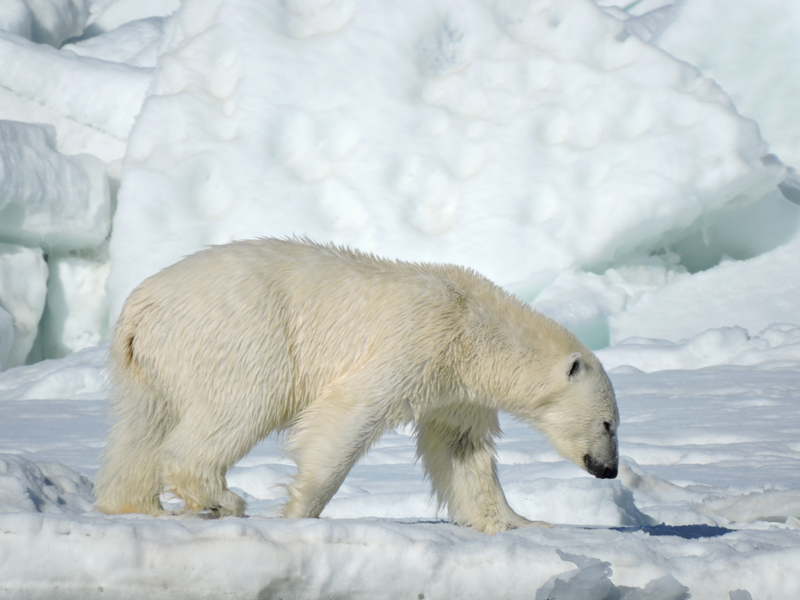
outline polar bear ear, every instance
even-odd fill
[[[568,357],[567,363],[567,376],[570,381],[576,379],[585,368],[585,366],[582,355],[576,351]]]

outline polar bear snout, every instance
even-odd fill
[[[613,479],[617,477],[618,471],[618,463],[615,459],[611,464],[605,464],[595,460],[591,455],[586,454],[583,459],[586,470],[597,478],[606,479]]]

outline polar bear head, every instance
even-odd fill
[[[612,385],[599,361],[587,348],[564,355],[552,365],[550,390],[537,404],[534,425],[543,432],[554,447],[560,454],[598,478],[616,478],[618,470],[618,453],[617,430],[619,422],[619,415]]]

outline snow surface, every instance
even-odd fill
[[[800,120],[795,109],[798,64],[796,0],[732,3],[715,0],[282,0],[2,0],[0,12],[0,371],[0,461],[0,596],[14,598],[360,598],[706,598],[797,598],[800,586],[800,301]],[[92,480],[107,429],[104,341],[127,293],[147,275],[206,245],[243,237],[294,234],[345,243],[391,257],[454,262],[474,267],[576,332],[611,371],[622,415],[620,477],[597,481],[558,457],[536,432],[505,418],[498,450],[500,475],[511,504],[523,514],[558,526],[485,536],[449,524],[436,511],[414,456],[410,429],[391,433],[356,467],[318,521],[276,519],[293,466],[273,438],[261,444],[229,473],[229,483],[248,499],[248,518],[219,520],[100,515],[92,510]]]
[[[655,32],[654,43],[677,57],[694,65],[722,86],[730,96],[741,114],[758,121],[760,130],[773,152],[789,165],[800,168],[800,117],[796,109],[796,99],[800,93],[800,39],[797,34],[800,29],[800,4],[781,0],[764,0],[740,3],[734,11],[726,0],[679,0],[660,29]],[[771,60],[761,60],[767,54]]]
[[[512,507],[528,517],[558,524],[552,529],[531,528],[489,536],[451,525],[436,511],[417,461],[410,429],[390,433],[355,467],[320,519],[288,521],[276,517],[294,466],[285,459],[279,442],[270,437],[229,472],[228,483],[248,500],[248,518],[213,520],[180,517],[104,516],[91,509],[91,482],[107,428],[103,368],[105,346],[75,353],[64,359],[11,369],[0,375],[0,579],[10,598],[57,592],[57,598],[131,597],[176,598],[377,598],[538,598],[558,588],[557,598],[607,599],[615,589],[629,598],[683,598],[728,599],[731,591],[744,590],[754,598],[795,598],[800,591],[800,572],[795,568],[800,550],[800,378],[797,371],[723,367],[690,371],[612,372],[622,418],[620,433],[621,470],[617,480],[596,480],[558,456],[540,435],[507,418],[498,447],[499,474]]]

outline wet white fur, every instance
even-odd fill
[[[196,253],[144,281],[128,298],[116,327],[110,351],[114,423],[96,486],[97,507],[106,513],[135,512],[161,514],[159,495],[165,487],[185,500],[187,511],[209,510],[218,515],[243,515],[244,501],[226,488],[225,473],[260,440],[274,431],[287,430],[289,453],[298,466],[283,513],[286,517],[318,517],[357,460],[388,430],[409,422],[415,423],[419,456],[438,499],[456,522],[491,533],[532,523],[509,508],[496,474],[493,439],[500,433],[496,411],[503,410],[542,430],[559,452],[583,468],[587,453],[600,462],[616,462],[617,410],[611,385],[595,356],[564,328],[526,306],[475,272],[452,265],[415,264],[385,260],[355,251],[298,240],[266,239],[231,243]]]

